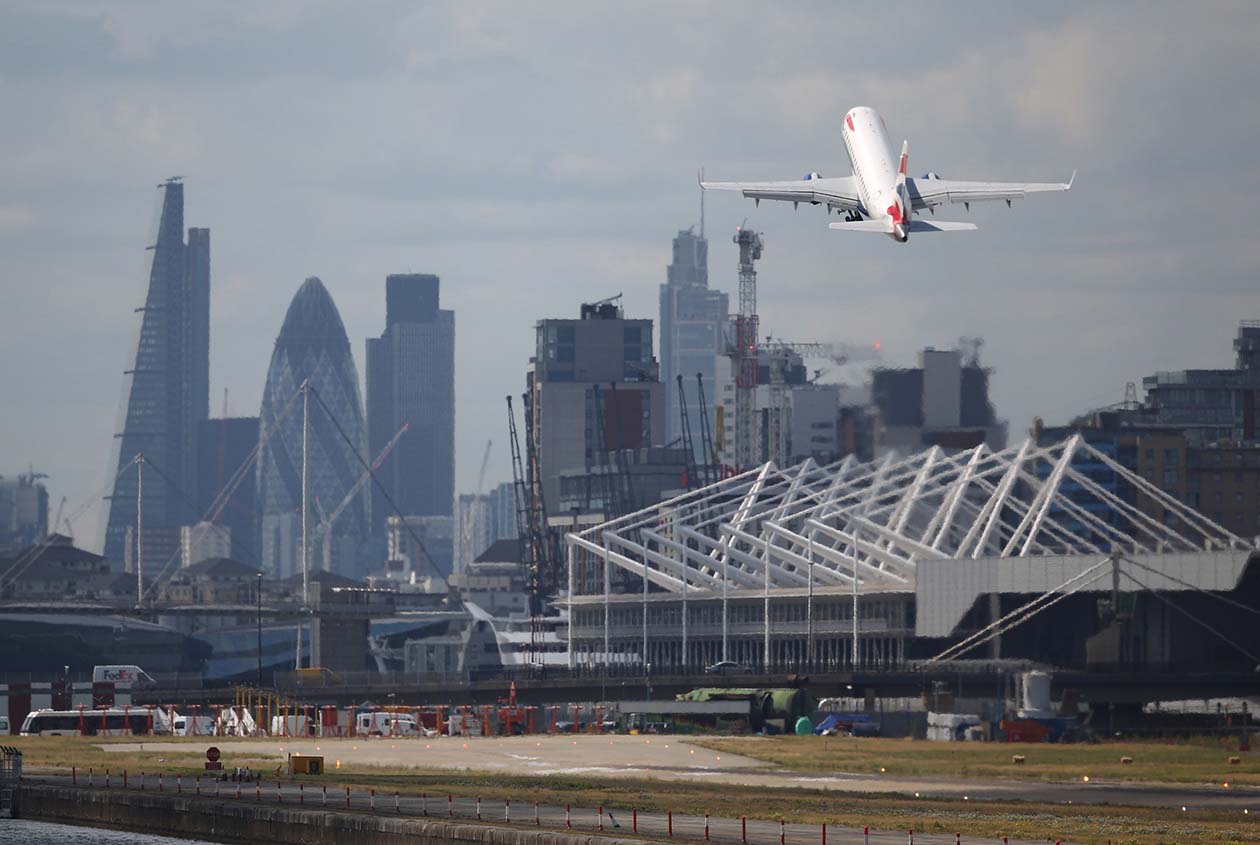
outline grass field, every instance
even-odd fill
[[[970,802],[828,792],[810,789],[768,789],[725,784],[689,783],[627,778],[607,779],[578,776],[532,777],[491,773],[364,766],[331,771],[323,778],[292,778],[331,786],[371,787],[385,793],[480,796],[494,802],[507,798],[526,806],[531,801],[592,807],[600,804],[615,809],[740,816],[805,823],[826,823],[834,829],[870,826],[874,829],[961,833],[967,838],[1044,840],[1048,836],[1070,842],[1123,845],[1210,845],[1260,842],[1260,813],[1245,817],[1234,811],[1189,811],[1107,806],[1072,806],[1018,802]],[[11,742],[23,750],[28,770],[102,769],[193,774],[200,771],[205,740],[164,739],[158,743],[171,752],[105,753],[99,746],[115,740],[13,737]],[[832,765],[853,741],[860,746],[849,755],[866,755],[865,740],[839,740],[810,749],[810,738],[786,740],[704,740],[705,745],[719,744],[743,754],[765,758],[775,752],[804,766]],[[887,758],[903,766],[927,766],[902,771],[939,775],[977,765],[999,765],[969,756],[974,750],[951,744],[938,754],[936,744],[877,740]],[[1051,750],[1086,751],[1087,756],[1138,752],[1178,754],[1182,747],[1138,744],[1056,748]],[[274,741],[258,740],[258,757],[236,754],[232,763],[271,773],[277,763]],[[950,770],[948,756],[968,751]],[[998,750],[1009,760],[1009,746]]]
[[[1079,781],[1086,778],[1118,781],[1260,785],[1260,751],[1239,754],[1236,741],[1220,745],[1206,741],[1177,744],[1150,742],[1109,742],[1090,745],[958,743],[873,738],[780,736],[760,737],[706,738],[691,740],[694,744],[726,753],[736,753],[798,771],[816,773],[885,773],[891,775],[938,777],[1009,778],[1054,781]],[[1012,754],[1025,756],[1024,764],[1012,764]],[[1229,764],[1230,756],[1239,756],[1241,764]],[[1132,757],[1132,764],[1121,764],[1121,757]]]

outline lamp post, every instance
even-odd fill
[[[263,574],[259,571],[258,576],[256,594],[257,600],[257,685],[261,689],[263,682],[262,657],[262,629],[261,620],[262,598],[262,590]]]

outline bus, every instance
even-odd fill
[[[56,710],[44,709],[29,712],[21,727],[20,736],[92,736],[165,735],[171,733],[168,715],[158,708],[131,708]]]

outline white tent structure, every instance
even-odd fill
[[[766,599],[765,638],[769,655],[771,596],[783,592],[916,593],[918,636],[948,636],[977,595],[992,591],[1048,593],[1113,588],[1098,564],[1122,555],[1148,570],[1149,586],[1165,589],[1231,589],[1257,543],[1237,536],[1091,446],[1079,435],[1042,447],[1030,439],[999,452],[983,446],[949,455],[940,448],[866,463],[851,458],[824,467],[810,461],[782,470],[771,463],[567,537],[570,604],[611,599],[612,581],[642,583],[645,620],[649,584],[683,599],[722,596],[723,643],[726,643],[727,598],[759,593]],[[574,562],[583,559],[603,564],[603,595],[574,580]]]

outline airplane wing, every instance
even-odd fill
[[[995,182],[948,180],[927,177],[907,180],[907,191],[916,210],[930,208],[947,203],[966,204],[985,201],[1023,199],[1028,193],[1060,191],[1066,191],[1071,188],[1075,175],[1074,171],[1070,180],[1064,183],[1016,182]]]
[[[746,198],[752,198],[758,202],[764,199],[798,203],[827,204],[833,207],[848,210],[859,208],[860,202],[855,178],[851,176],[785,181],[761,182],[699,182],[703,189],[740,191]]]

